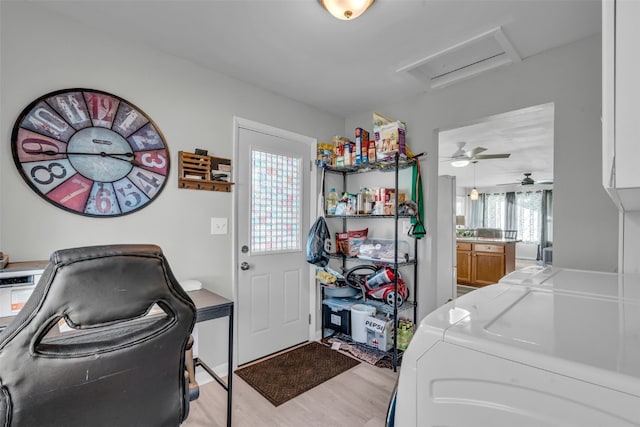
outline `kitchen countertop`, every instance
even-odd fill
[[[479,237],[457,237],[456,240],[457,242],[468,243],[490,243],[501,244],[516,243],[522,240],[514,239],[491,238]]]

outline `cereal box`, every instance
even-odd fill
[[[406,142],[405,140],[406,126],[402,121],[393,121],[382,116],[374,112],[374,138],[376,142],[376,155],[378,161],[390,160],[394,158],[396,153],[402,158],[406,158]]]

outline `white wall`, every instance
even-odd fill
[[[232,117],[236,115],[327,141],[341,129],[349,136],[358,125],[371,130],[371,111],[353,115],[346,120],[242,83],[165,54],[136,45],[134,41],[98,34],[92,28],[59,16],[32,3],[0,1],[0,94],[0,132],[5,142],[0,151],[0,247],[15,261],[47,258],[54,249],[73,246],[121,242],[147,242],[161,245],[178,277],[201,279],[207,288],[232,298],[231,236],[209,236],[209,217],[228,217],[233,227],[231,194],[177,189],[177,151],[205,148],[215,155],[232,157]],[[438,151],[435,134],[439,128],[448,128],[485,117],[547,102],[555,102],[554,264],[558,266],[614,271],[617,264],[617,212],[600,184],[601,152],[601,52],[599,35],[443,89],[418,95],[413,99],[390,106],[381,99],[376,111],[408,122],[408,142],[414,152],[428,151],[428,160],[422,162],[428,236],[420,242],[420,281],[419,310],[422,317],[444,301],[437,301],[435,290],[437,245],[436,215]],[[94,88],[114,93],[136,104],[152,117],[168,141],[173,160],[169,183],[157,200],[139,212],[119,218],[105,219],[86,218],[63,211],[43,201],[25,185],[12,163],[9,142],[14,120],[30,101],[47,92],[70,87]]]
[[[609,271],[615,271],[617,264],[618,213],[601,186],[601,43],[598,35],[528,58],[521,62],[443,89],[422,94],[409,101],[392,105],[381,104],[377,111],[389,117],[406,121],[408,143],[414,152],[427,151],[428,159],[423,165],[428,236],[420,246],[420,275],[419,312],[423,316],[444,302],[436,299],[437,232],[436,219],[438,152],[436,133],[439,128],[449,128],[478,119],[522,108],[549,102],[555,102],[554,189],[554,266]],[[371,127],[371,111],[347,117],[345,132],[351,132],[356,126]]]
[[[13,261],[45,259],[56,249],[97,244],[122,243],[154,243],[162,247],[178,279],[200,279],[206,288],[232,299],[232,235],[209,235],[211,217],[227,217],[232,230],[232,193],[177,189],[177,152],[203,148],[216,156],[233,157],[232,119],[234,115],[327,141],[344,127],[344,120],[305,105],[209,71],[198,66],[113,36],[99,33],[89,26],[65,18],[31,3],[2,1],[1,6],[0,133],[3,143],[0,152],[0,249],[8,253]],[[13,163],[9,142],[14,121],[29,102],[50,91],[76,87],[99,89],[121,96],[148,113],[163,133],[169,146],[172,160],[169,182],[157,199],[141,211],[118,218],[88,218],[66,212],[44,201],[24,183]],[[218,360],[206,361],[215,366]]]
[[[621,213],[621,227],[623,229],[619,237],[622,251],[621,268],[624,273],[640,274],[640,264],[638,261],[638,254],[640,254],[640,212],[636,211],[626,212]]]

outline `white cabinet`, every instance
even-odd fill
[[[604,0],[602,12],[603,24],[602,28],[603,100],[602,122],[603,134],[603,184],[620,210],[628,211],[640,211],[640,174],[637,169],[640,156],[640,58],[637,47],[640,40],[640,0]]]

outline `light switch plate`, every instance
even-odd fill
[[[211,220],[211,234],[214,235],[224,235],[228,233],[228,229],[227,224],[228,223],[227,218],[218,218],[212,217]]]

